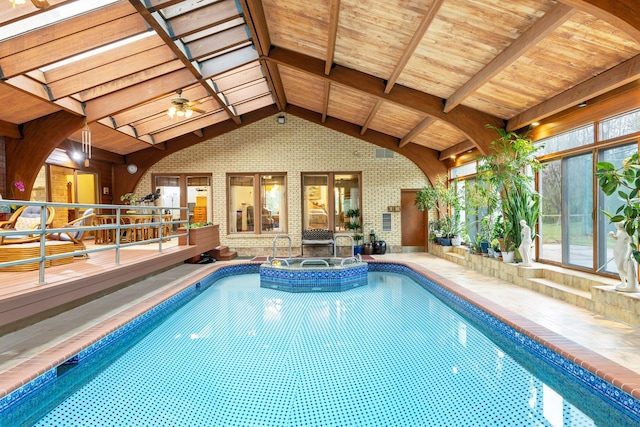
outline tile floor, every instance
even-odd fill
[[[71,311],[18,331],[0,337],[0,396],[49,366],[53,366],[71,355],[84,340],[94,339],[152,304],[154,299],[165,298],[167,294],[175,292],[175,288],[183,286],[209,274],[212,270],[230,262],[218,262],[214,264],[183,264]],[[387,254],[373,257],[383,260],[406,262],[430,270],[482,300],[527,320],[528,327],[535,329],[534,323],[547,330],[564,337],[560,342],[572,348],[571,341],[625,368],[621,370],[613,366],[611,375],[615,378],[620,375],[633,376],[634,390],[640,391],[640,329],[607,319],[601,316],[524,288],[479,273],[426,253],[408,253],[404,254]]]

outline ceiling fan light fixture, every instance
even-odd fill
[[[194,110],[190,106],[189,100],[181,96],[182,90],[177,90],[178,97],[171,100],[172,105],[168,108],[167,114],[173,119],[179,120],[183,118],[191,118],[193,114]]]

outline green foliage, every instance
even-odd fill
[[[125,194],[120,197],[120,200],[126,204],[132,205],[136,205],[139,199],[138,198],[135,194],[130,192]]]
[[[360,243],[363,239],[363,235],[361,233],[361,228],[362,226],[360,220],[360,209],[356,208],[347,210],[345,214],[350,220],[345,223],[345,228],[353,231],[353,238],[355,245],[360,245]]]
[[[189,224],[188,223],[188,228],[200,228],[206,226],[213,225],[213,223],[211,222],[197,222]]]
[[[492,153],[478,157],[478,179],[488,188],[499,194],[500,205],[503,219],[504,241],[506,251],[512,251],[521,244],[521,228],[520,221],[524,219],[533,231],[538,218],[540,199],[533,186],[533,175],[543,169],[543,165],[535,158],[535,152],[541,147],[535,147],[530,137],[526,134],[520,134],[490,125],[485,126],[498,132],[498,138],[491,142]]]
[[[444,236],[452,237],[460,233],[461,229],[460,218],[460,212],[464,209],[461,196],[458,193],[455,183],[449,186],[447,182],[447,177],[443,175],[436,176],[436,183],[432,186],[425,186],[417,193],[413,204],[422,211],[436,209],[438,212],[440,223],[440,230]]]
[[[640,189],[640,167],[639,154],[637,152],[629,158],[623,161],[623,166],[617,169],[614,165],[608,162],[598,162],[597,167],[596,175],[600,187],[605,194],[609,196],[616,193],[622,203],[615,213],[603,212],[609,219],[611,223],[615,223],[622,222],[625,230],[631,238],[632,255],[636,261],[640,262],[640,251],[638,251],[638,232],[640,228],[640,201],[638,198],[638,193]]]

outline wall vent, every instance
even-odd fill
[[[375,158],[394,158],[394,152],[391,150],[383,148],[376,148],[375,151]]]
[[[391,213],[386,212],[382,212],[382,231],[385,232],[391,232],[392,230],[392,218]]]

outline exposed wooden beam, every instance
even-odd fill
[[[640,15],[638,12],[638,5],[637,0],[559,0],[560,2],[574,7],[590,14],[611,24],[614,28],[618,28],[633,38],[640,43]]]
[[[282,82],[277,64],[261,59],[260,61],[263,65],[263,69],[267,72],[266,77],[268,83],[270,87],[277,106],[280,111],[284,111],[287,104],[287,100],[283,84]]]
[[[19,126],[11,123],[0,120],[0,135],[16,139],[20,139],[22,136],[20,131]]]
[[[510,119],[507,124],[507,130],[516,130],[566,109],[576,105],[581,102],[588,100],[625,85],[636,80],[640,79],[640,54],[576,86],[537,105]]]
[[[331,0],[330,5],[329,28],[328,35],[326,59],[325,60],[325,75],[329,75],[333,64],[335,53],[335,47],[337,39],[337,35],[339,19],[340,9],[340,0]]]
[[[245,20],[251,34],[258,54],[261,58],[260,63],[265,73],[265,77],[274,97],[277,106],[280,111],[284,111],[287,103],[284,89],[277,65],[262,59],[268,55],[271,47],[271,41],[262,3],[260,0],[241,0],[240,4],[244,13]]]
[[[467,140],[457,144],[447,149],[440,152],[439,159],[440,161],[444,161],[451,158],[453,156],[457,156],[462,153],[465,153],[475,148],[475,146],[472,142]]]
[[[385,94],[383,90],[385,85],[382,79],[348,68],[336,65],[329,76],[324,75],[324,61],[285,49],[273,47],[267,60],[295,69],[301,72],[311,74],[319,78],[330,80],[332,84],[338,84],[366,94],[376,99],[376,102],[390,102],[447,122],[462,132],[469,140],[473,142],[481,153],[486,154],[490,148],[490,143],[495,137],[495,133],[491,130],[486,128],[486,123],[499,127],[505,126],[503,120],[499,118],[462,105],[447,114],[443,112],[444,99],[396,84],[390,94]]]
[[[325,122],[328,114],[328,106],[330,98],[331,83],[329,81],[325,81],[324,84],[324,94],[323,98],[322,115],[322,121]]]
[[[578,10],[564,4],[558,3],[548,11],[544,16],[539,19],[523,34],[506,48],[499,54],[479,72],[476,74],[457,90],[447,99],[444,109],[445,112],[449,112],[461,103],[483,85],[514,62],[529,50],[539,43],[578,12]]]
[[[362,126],[360,130],[360,134],[363,135],[366,133],[371,123],[375,117],[378,111],[382,105],[384,101],[383,99],[378,99],[376,103],[369,113],[367,118]]]
[[[392,89],[400,75],[411,58],[420,42],[421,42],[445,0],[435,0],[429,8],[429,9],[417,28],[390,76],[385,87],[384,93],[389,93]]]
[[[244,17],[254,42],[257,51],[260,56],[267,55],[271,47],[271,41],[265,16],[262,1],[258,0],[240,0],[240,4],[244,13]]]
[[[435,122],[435,119],[432,117],[428,117],[425,119],[411,130],[411,131],[402,138],[399,144],[399,148],[401,148],[412,141],[412,139],[422,132]]]

